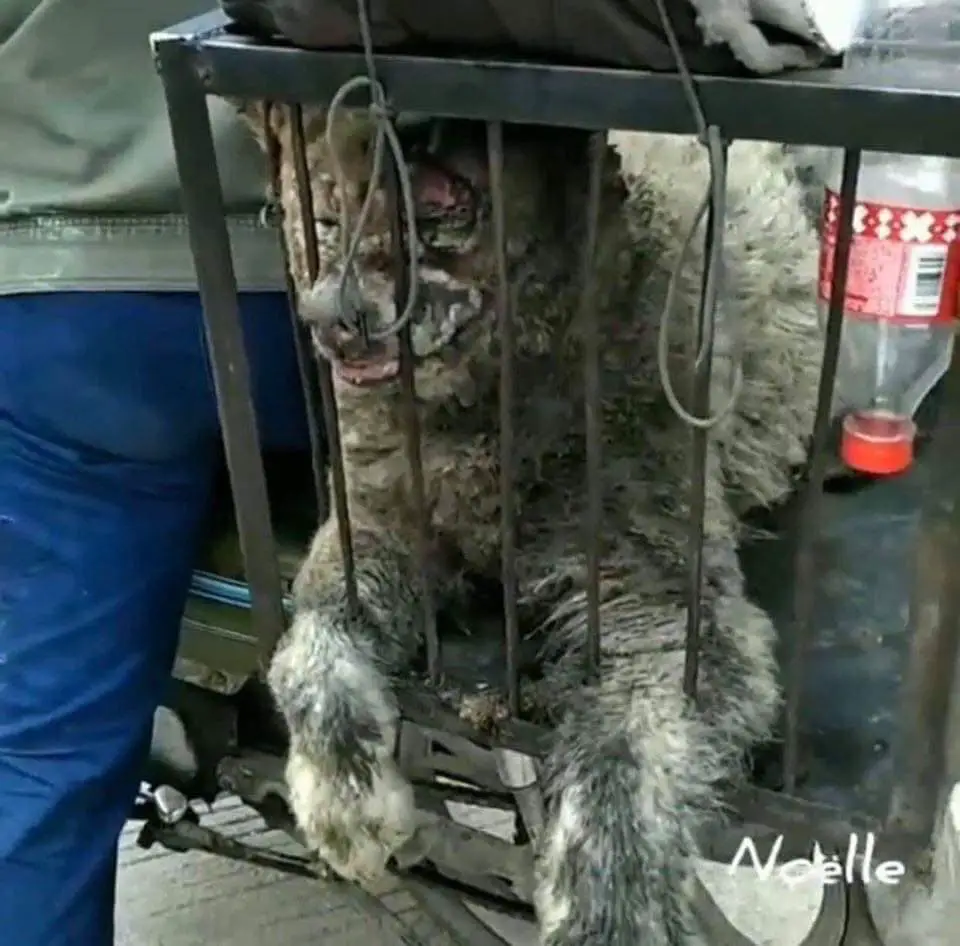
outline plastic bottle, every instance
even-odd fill
[[[960,160],[928,156],[864,152],[859,176],[837,383],[837,405],[843,413],[841,455],[848,467],[873,475],[900,473],[912,464],[915,433],[913,414],[950,364],[960,289]],[[872,0],[865,14],[858,38],[845,55],[844,69],[860,78],[883,81],[917,77],[925,71],[960,67],[960,0]],[[838,225],[842,153],[835,154],[827,181],[818,296],[823,319],[828,307]]]

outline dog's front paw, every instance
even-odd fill
[[[331,759],[319,759],[307,752],[291,750],[286,773],[291,808],[308,847],[343,879],[365,884],[375,882],[384,872],[388,861],[413,835],[416,823],[416,811],[412,788],[399,771],[392,757],[380,746],[370,747],[371,751],[342,765]]]
[[[370,635],[347,629],[338,614],[318,609],[300,610],[272,660],[268,678],[271,692],[287,723],[290,739],[286,776],[290,807],[308,847],[343,878],[364,883],[373,882],[383,873],[388,860],[413,834],[417,820],[412,788],[399,772],[393,757],[399,725],[399,711],[388,680],[374,659]]]

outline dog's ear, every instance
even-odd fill
[[[266,150],[267,142],[268,121],[275,125],[279,118],[273,114],[282,110],[270,108],[267,103],[260,100],[246,100],[230,98],[229,102],[236,110],[242,120],[247,126],[262,149]],[[280,129],[274,128],[275,133]]]

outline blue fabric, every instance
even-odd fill
[[[176,646],[179,622],[219,452],[219,428],[198,298],[192,294],[90,294],[0,297],[0,941],[6,946],[112,946],[116,841],[137,789],[155,707],[168,677]],[[285,302],[279,294],[245,296],[242,308],[264,444],[277,448],[305,446],[306,429]]]

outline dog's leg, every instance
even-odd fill
[[[805,207],[803,185],[798,181],[793,160],[780,146],[763,143],[736,143],[731,149],[728,216],[725,237],[724,297],[716,339],[718,353],[714,377],[713,405],[715,410],[729,398],[733,358],[739,359],[744,379],[734,411],[716,430],[713,439],[722,466],[724,482],[737,512],[781,502],[794,489],[796,470],[804,466],[814,420],[824,337],[815,302],[819,244]]]
[[[626,594],[606,600],[601,607],[602,670],[599,682],[577,694],[572,682],[581,664],[586,622],[585,597],[581,592],[562,604],[550,636],[559,635],[573,645],[554,666],[558,689],[570,693],[575,703],[561,727],[547,770],[548,825],[539,854],[537,904],[543,946],[681,946],[693,938],[689,884],[696,847],[695,833],[703,817],[716,809],[716,783],[738,771],[746,746],[766,736],[779,703],[771,652],[772,630],[766,616],[743,600],[719,596],[706,603],[701,658],[702,708],[695,708],[682,692],[686,619],[684,608]]]
[[[390,685],[391,675],[410,663],[419,643],[417,577],[402,545],[374,527],[355,527],[354,538],[359,605],[356,615],[349,614],[335,523],[320,529],[295,584],[295,614],[291,627],[274,655],[268,677],[271,692],[286,720],[290,735],[287,777],[291,807],[308,845],[342,877],[362,882],[373,880],[384,870],[388,857],[410,837],[414,828],[415,808],[411,789],[392,759],[400,716]]]

